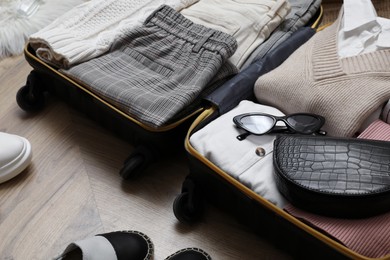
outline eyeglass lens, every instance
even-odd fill
[[[246,116],[241,119],[241,122],[246,129],[251,132],[255,134],[263,134],[267,132],[273,128],[274,122],[273,118],[263,115],[249,115],[251,116]]]
[[[303,134],[309,134],[319,130],[321,120],[320,122],[319,118],[308,115],[293,115],[286,118],[287,121],[294,130]]]

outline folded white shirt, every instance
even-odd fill
[[[249,135],[246,139],[239,141],[236,137],[246,130],[238,129],[233,122],[233,117],[240,114],[252,112],[266,113],[278,116],[284,116],[282,112],[275,108],[244,100],[235,108],[211,122],[191,136],[190,141],[191,145],[201,154],[218,167],[258,194],[282,209],[286,202],[283,196],[279,193],[274,179],[273,156],[273,144],[275,137],[274,135]],[[263,150],[265,155],[259,155],[258,148]]]
[[[348,57],[383,49],[390,48],[390,19],[386,19],[381,17],[378,17],[375,8],[370,0],[344,0],[344,6],[343,4],[344,14],[343,19],[339,30],[338,45],[340,57]]]

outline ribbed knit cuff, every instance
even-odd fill
[[[359,138],[369,139],[386,141],[390,141],[390,125],[378,119],[368,126],[358,137]]]

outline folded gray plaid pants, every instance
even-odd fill
[[[122,38],[117,40],[107,54],[80,64],[62,72],[81,83],[93,92],[136,119],[145,124],[157,128],[165,124],[180,111],[196,99],[200,93],[204,91],[228,59],[236,51],[237,43],[233,37],[227,34],[201,25],[195,24],[170,7],[163,5],[151,14],[146,20],[142,26],[129,32]]]

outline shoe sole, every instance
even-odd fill
[[[190,248],[185,248],[180,250],[176,252],[164,259],[165,260],[169,260],[183,253],[188,251],[195,252],[199,253],[203,258],[203,260],[212,260],[211,256],[208,253],[201,249],[199,248],[194,247]],[[186,258],[181,258],[184,259]]]

